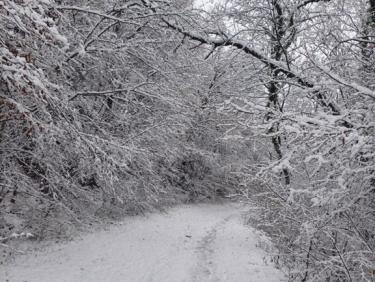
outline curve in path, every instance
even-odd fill
[[[51,246],[42,251],[20,256],[13,263],[0,267],[0,280],[12,282],[144,282],[283,282],[283,274],[271,265],[266,263],[266,253],[261,249],[257,247],[260,239],[253,230],[243,224],[240,207],[234,204],[216,205],[205,204],[179,207],[171,209],[167,214],[152,214],[146,217],[135,217],[127,218],[124,223],[108,230],[86,235],[79,240],[63,244]]]

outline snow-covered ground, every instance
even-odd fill
[[[62,281],[77,282],[103,282],[107,281],[116,282],[166,282],[195,281],[204,282],[209,281],[242,282],[276,282],[283,281],[283,274],[266,261],[267,253],[258,247],[260,238],[255,231],[244,225],[241,215],[241,210],[238,205],[230,204],[218,205],[202,204],[174,208],[165,214],[154,214],[144,217],[131,217],[126,219],[124,223],[108,230],[86,235],[81,239],[66,244],[54,245],[43,251],[17,257],[16,262],[0,267],[0,280],[12,282],[58,282]]]

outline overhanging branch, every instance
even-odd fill
[[[300,87],[304,88],[313,89],[315,85],[304,78],[303,78],[294,72],[285,65],[278,61],[268,58],[259,52],[247,46],[246,42],[236,41],[227,37],[224,39],[212,39],[204,37],[196,33],[187,31],[173,23],[164,18],[162,20],[169,28],[174,30],[195,41],[197,41],[202,44],[212,45],[214,48],[226,46],[231,46],[241,50],[246,53],[257,59],[268,67],[273,71],[282,73],[288,78],[296,81]],[[334,115],[340,115],[341,112],[338,106],[334,103],[328,100],[324,93],[317,91],[315,91],[316,96],[318,101],[322,106],[330,109]]]

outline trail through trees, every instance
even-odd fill
[[[222,204],[220,205],[198,205],[175,208],[165,214],[155,214],[145,217],[127,218],[122,225],[113,227],[106,231],[85,236],[80,240],[61,245],[52,246],[40,252],[20,257],[10,265],[0,267],[0,276],[10,282],[24,281],[33,282],[70,282],[74,281],[89,282],[152,282],[178,282],[182,281],[191,282],[213,281],[232,282],[280,282],[284,280],[284,276],[282,272],[274,268],[267,253],[258,246],[262,244],[266,246],[265,241],[250,228],[244,225],[244,219],[241,214],[241,206],[231,204]]]

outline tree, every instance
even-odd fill
[[[64,221],[67,215],[76,222],[87,218],[87,214],[99,216],[136,212],[167,202],[173,202],[183,191],[174,184],[182,172],[176,168],[178,161],[191,153],[191,144],[185,144],[185,134],[192,126],[196,109],[202,105],[197,90],[205,87],[206,82],[200,78],[202,72],[210,73],[210,65],[206,64],[204,69],[193,60],[201,54],[183,43],[182,37],[162,28],[159,21],[139,2],[107,1],[36,1],[2,1],[0,26],[4,35],[1,39],[1,163],[1,183],[3,230],[9,227],[18,229],[29,228],[43,238],[42,225],[55,225],[54,219]],[[12,226],[7,220],[14,211],[27,220],[20,226]]]
[[[243,167],[252,181],[247,183],[251,200],[264,209],[260,223],[276,241],[286,264],[290,266],[291,278],[303,281],[333,279],[342,281],[371,280],[374,255],[374,222],[371,216],[362,216],[373,214],[373,198],[374,160],[372,152],[374,147],[373,107],[374,103],[373,72],[368,69],[373,59],[372,42],[355,35],[363,32],[362,26],[372,15],[372,1],[362,1],[355,7],[344,1],[228,1],[201,24],[201,13],[195,14],[196,20],[189,14],[181,13],[177,16],[162,16],[161,20],[171,29],[200,44],[209,45],[214,50],[224,47],[233,47],[245,55],[233,56],[231,85],[221,91],[232,94],[226,109],[238,111],[239,126],[250,127],[255,136],[269,135],[278,159],[268,161],[265,155],[260,164]],[[156,14],[161,13],[164,7],[154,3],[148,6]],[[284,182],[288,187],[279,182],[277,176],[281,172],[284,176]],[[265,122],[258,118],[254,119],[257,114],[265,117]],[[369,11],[364,20],[361,16],[365,10]],[[222,49],[222,53],[233,54],[227,49]]]
[[[280,253],[280,263],[289,268],[291,280],[309,281],[369,281],[373,278],[375,241],[374,202],[374,102],[375,96],[374,67],[374,0],[362,0],[355,4],[342,0],[229,0],[208,11],[197,10],[191,1],[41,1],[5,1],[0,2],[1,49],[0,108],[0,186],[1,210],[6,226],[8,214],[15,211],[28,219],[22,228],[36,226],[35,219],[58,218],[61,213],[68,214],[77,221],[89,214],[113,216],[125,210],[135,212],[175,200],[182,194],[210,196],[224,185],[241,186],[243,196],[260,209],[256,224],[271,236]]]

